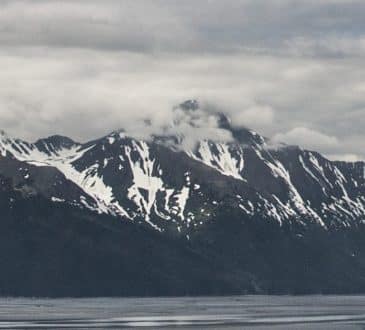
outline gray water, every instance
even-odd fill
[[[301,297],[279,296],[244,296],[240,297],[160,298],[106,298],[84,299],[36,299],[14,298],[0,298],[0,329],[126,329],[135,328],[158,329],[252,329],[256,330],[281,329],[332,329],[365,329],[365,296],[309,296]]]

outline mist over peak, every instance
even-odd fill
[[[187,111],[194,111],[200,108],[200,106],[198,100],[192,99],[191,100],[187,100],[180,104],[177,108],[180,108]]]
[[[220,110],[218,106],[212,106],[212,104],[201,102],[196,99],[189,99],[172,108],[171,111],[171,118],[170,122],[161,125],[152,118],[144,119],[136,122],[125,129],[126,135],[136,138],[148,140],[157,139],[165,143],[176,144],[176,148],[191,149],[200,141],[208,140],[218,142],[234,142],[236,138],[242,139],[243,135],[250,135],[249,130],[240,125],[234,126],[228,114]]]

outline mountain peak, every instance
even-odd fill
[[[40,144],[52,145],[53,147],[60,148],[70,148],[73,146],[77,145],[78,143],[68,137],[60,135],[51,135],[53,136],[48,136],[50,137],[40,139],[35,142],[35,145],[42,145]]]
[[[200,107],[199,103],[198,101],[194,99],[189,99],[191,100],[187,100],[180,104],[179,107],[180,108],[187,111],[195,111],[199,109]]]
[[[114,142],[116,140],[122,139],[126,137],[126,133],[124,129],[118,129],[113,131],[104,137],[106,139],[112,144],[112,140]]]

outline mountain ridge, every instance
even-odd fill
[[[249,129],[232,127],[228,118],[219,113],[217,122],[220,129],[223,117],[224,127],[232,131],[233,141],[220,142],[211,140],[199,140],[190,148],[186,148],[183,144],[184,135],[173,144],[156,135],[147,140],[140,140],[129,136],[122,130],[112,132],[104,137],[84,143],[77,143],[67,137],[53,136],[39,140],[33,144],[16,139],[12,139],[4,135],[0,142],[0,151],[4,158],[8,155],[20,161],[35,165],[55,167],[93,199],[97,207],[91,206],[98,212],[104,212],[139,222],[143,219],[157,230],[165,230],[156,223],[170,220],[176,223],[176,230],[181,231],[181,226],[190,227],[189,223],[194,221],[194,226],[199,227],[201,221],[197,224],[193,219],[205,213],[205,218],[211,218],[213,212],[206,212],[204,205],[213,210],[219,207],[217,198],[208,198],[206,188],[212,189],[220,196],[218,189],[225,187],[225,193],[236,199],[234,207],[242,209],[243,216],[260,216],[280,223],[284,220],[293,221],[297,218],[299,222],[307,221],[317,223],[325,228],[334,224],[326,219],[336,219],[344,225],[365,219],[364,174],[365,165],[361,162],[355,163],[334,162],[325,158],[318,153],[305,150],[295,146],[282,145],[273,147],[268,139]],[[165,158],[173,160],[178,158],[184,166],[179,173],[173,172]],[[208,173],[213,178],[221,175],[225,176],[212,182],[228,181],[213,188],[208,177],[205,182],[198,179],[204,176],[203,172]],[[185,111],[199,111],[198,103],[191,100],[183,103],[180,107]],[[200,211],[195,207],[194,212],[185,209],[190,199],[194,199],[193,204],[200,204]],[[231,189],[230,177],[242,183],[235,182],[240,188]],[[199,177],[191,173],[191,168],[199,172]]]
[[[125,130],[114,131],[105,136],[83,143],[58,135],[40,139],[33,143],[11,138],[4,133],[0,134],[0,231],[1,235],[0,264],[5,271],[0,276],[0,294],[61,296],[114,295],[158,295],[276,293],[365,293],[365,162],[352,163],[331,161],[316,152],[289,145],[272,145],[270,140],[249,129],[234,127],[226,116],[219,113],[204,113],[194,101],[186,103],[183,110],[175,109],[178,120],[159,135],[154,132],[147,140],[133,137]],[[232,133],[229,139],[222,129]],[[94,274],[87,278],[90,268]],[[174,124],[178,133],[173,134]],[[217,139],[208,138],[217,135]]]

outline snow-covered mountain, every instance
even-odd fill
[[[196,101],[190,100],[175,108],[172,123],[165,127],[146,127],[150,137],[142,139],[124,129],[85,143],[78,143],[66,137],[54,136],[31,143],[0,133],[0,294],[9,295],[83,296],[88,295],[164,295],[270,293],[365,293],[365,192],[364,163],[332,162],[318,153],[293,146],[272,144],[270,140],[249,129],[237,127],[223,114],[201,109]]]
[[[215,128],[230,134],[230,140],[203,139],[185,143],[190,137],[178,131],[181,120],[187,121],[190,129],[200,130],[196,112],[201,110],[197,101],[187,101],[176,108],[181,113],[164,135],[153,135],[150,139],[142,140],[131,137],[122,130],[86,143],[77,143],[66,137],[54,136],[31,143],[9,137],[3,131],[0,136],[0,175],[22,178],[24,188],[32,183],[38,169],[51,168],[56,169],[54,181],[38,184],[35,193],[43,194],[56,203],[68,203],[100,213],[112,214],[122,220],[148,225],[159,231],[173,233],[189,238],[206,224],[218,218],[229,209],[243,219],[256,219],[278,224],[295,224],[304,229],[311,224],[327,230],[357,225],[365,220],[365,190],[364,163],[347,163],[330,161],[316,152],[304,150],[297,146],[271,145],[270,140],[249,129],[235,127],[226,116],[217,112],[209,115],[215,122]],[[72,194],[62,185],[72,185]]]

